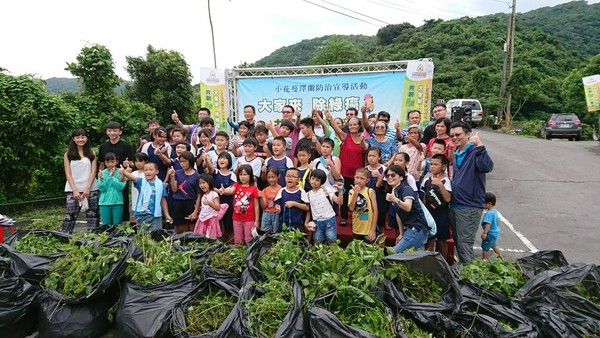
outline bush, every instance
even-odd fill
[[[531,120],[533,121],[528,121],[524,122],[521,128],[520,135],[539,137],[540,136],[541,128],[542,130],[543,121],[537,120]]]

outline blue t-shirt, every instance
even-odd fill
[[[403,210],[399,207],[396,207],[396,211],[401,220],[404,227],[413,228],[411,227],[419,228],[424,231],[428,231],[428,226],[423,212],[419,203],[417,193],[411,187],[406,184],[401,184],[396,190],[396,197],[405,202],[408,198],[413,200],[411,211],[407,212]]]
[[[265,162],[267,170],[273,167],[277,168],[279,172],[279,177],[278,182],[280,186],[285,187],[285,174],[288,168],[294,167],[292,160],[289,157],[285,156],[277,160],[275,157],[269,157]]]
[[[304,223],[306,215],[306,212],[296,207],[288,208],[284,206],[287,201],[292,201],[304,204],[310,204],[305,190],[299,189],[292,192],[288,191],[286,187],[285,188],[280,189],[274,200],[274,201],[280,205],[281,209],[279,220],[281,225],[286,224],[290,228],[301,228]]]
[[[175,176],[177,183],[178,187],[177,191],[173,193],[173,198],[177,200],[195,200],[200,192],[199,184],[199,180],[200,176],[198,172],[194,171],[192,175],[187,175],[183,169],[175,170]]]
[[[486,212],[482,221],[482,227],[486,224],[490,224],[490,228],[488,231],[488,235],[495,236],[493,237],[498,237],[500,233],[500,230],[498,222],[498,213],[496,209],[491,209]]]
[[[139,216],[147,214],[154,214],[156,206],[155,202],[156,198],[156,181],[152,182],[148,182],[149,185],[152,192],[150,196],[149,201],[148,207],[141,215],[136,209],[135,216]],[[159,189],[159,193],[161,197],[167,197],[167,193],[165,185],[161,183],[158,188]],[[139,178],[134,186],[139,192],[142,186],[142,182],[146,178]],[[142,198],[141,192],[138,196],[138,199]],[[160,205],[157,207],[162,209]]]
[[[394,154],[398,152],[398,143],[395,137],[395,129],[394,131],[394,137],[392,138],[388,136],[384,142],[380,142],[375,139],[375,137],[372,137],[366,140],[366,143],[371,147],[381,148],[381,155],[382,163],[386,163],[391,159]]]

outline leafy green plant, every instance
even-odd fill
[[[595,304],[600,307],[600,286],[597,280],[591,279],[583,279],[582,281],[568,288],[569,291],[573,292]]]
[[[345,250],[336,244],[329,246],[314,246],[309,249],[308,258],[300,262],[293,275],[303,288],[305,306],[309,304],[318,296],[326,292],[341,286],[352,286],[364,291],[373,290],[385,277],[377,272],[384,257],[383,249],[355,240],[348,244]]]
[[[260,269],[268,280],[275,279],[284,280],[287,274],[300,260],[307,247],[299,240],[305,235],[297,229],[294,230],[283,232],[280,239],[265,252],[259,259],[258,264]]]
[[[45,287],[56,291],[69,297],[74,297],[82,295],[90,295],[103,278],[110,270],[112,264],[122,258],[123,252],[122,248],[118,246],[113,247],[109,247],[94,245],[80,245],[74,244],[67,255],[56,260],[52,266],[47,277],[43,281]]]
[[[334,296],[324,301],[324,307],[338,317],[338,319],[344,323],[353,327],[359,328],[371,333],[376,337],[383,338],[391,338],[396,336],[391,315],[387,312],[381,301],[372,297],[361,289],[350,286],[341,286],[335,291]]]
[[[437,281],[427,276],[422,272],[409,268],[406,264],[400,263],[393,263],[385,267],[384,275],[388,278],[404,292],[405,294],[419,303],[438,303],[442,301],[443,288]]]
[[[195,271],[197,263],[193,262],[192,257],[195,252],[194,250],[184,251],[176,251],[173,246],[173,241],[168,238],[161,241],[154,241],[148,232],[139,232],[133,239],[136,245],[140,247],[144,253],[144,257],[142,261],[138,261],[131,257],[127,259],[128,265],[125,276],[142,285],[152,285],[164,282],[171,282],[176,280],[189,270]]]
[[[293,294],[292,287],[288,283],[281,280],[269,280],[269,281],[256,285],[264,291],[264,295],[256,294],[248,300],[244,300],[244,306],[248,313],[247,325],[253,337],[274,337],[278,329],[286,315],[292,308]]]
[[[520,287],[525,284],[525,279],[520,269],[513,263],[502,260],[488,261],[476,260],[468,264],[461,266],[462,270],[460,274],[460,279],[467,280],[485,290],[490,291],[501,292],[512,298]]]
[[[397,320],[401,328],[403,333],[407,336],[413,338],[433,338],[433,334],[427,332],[416,325],[411,319],[404,317],[399,316]],[[436,337],[440,338],[445,337],[445,333],[437,333]]]
[[[241,274],[246,267],[246,263],[245,258],[247,251],[247,246],[233,246],[228,248],[224,251],[214,254],[211,259],[210,264],[213,268],[224,270],[234,274]]]
[[[199,335],[215,331],[225,320],[237,302],[237,298],[220,289],[212,291],[209,287],[209,291],[193,301],[187,308],[185,313],[187,333],[194,335]]]
[[[32,233],[28,233],[15,242],[14,249],[20,252],[39,255],[42,254],[48,254],[66,252],[71,249],[72,245],[68,240],[65,240],[52,235],[35,235]]]
[[[543,121],[535,120],[531,120],[533,121],[527,121],[522,124],[520,131],[520,135],[539,137],[543,125]]]

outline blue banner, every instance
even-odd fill
[[[257,113],[256,120],[273,121],[280,119],[283,106],[288,104],[294,107],[298,107],[305,117],[314,108],[322,110],[328,107],[334,117],[345,117],[345,111],[352,107],[358,109],[360,115],[360,107],[366,104],[369,110],[375,113],[383,110],[390,113],[393,121],[406,119],[406,107],[403,107],[406,73],[400,70],[396,72],[332,75],[266,78],[240,78],[237,85],[239,106],[242,107],[248,104],[254,105]]]

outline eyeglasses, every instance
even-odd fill
[[[464,133],[457,133],[455,134],[451,134],[449,135],[451,138],[460,137],[460,136],[466,134]]]
[[[439,113],[444,112],[447,110],[445,109],[441,108],[443,109],[437,109],[433,110],[433,113]]]
[[[388,178],[394,178],[400,176],[394,173],[389,173],[385,176]]]

